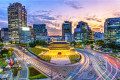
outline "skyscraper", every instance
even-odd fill
[[[88,27],[88,41],[92,43],[93,42],[95,41],[95,33],[96,32],[92,31],[90,27]]]
[[[88,24],[86,22],[80,21],[77,26],[74,30],[74,38],[75,42],[87,42],[88,40]]]
[[[120,36],[119,38],[120,32],[119,33],[120,27],[120,18],[110,18],[106,19],[106,20],[104,24],[104,42],[106,43],[115,42],[115,44],[120,46],[119,43],[120,45],[120,38],[119,40]],[[116,41],[116,39],[117,39],[117,40]]]
[[[22,27],[22,29],[20,33],[20,43],[30,43],[31,41],[31,31],[29,27]]]
[[[8,22],[9,36],[9,41],[13,43],[19,43],[20,41],[20,34],[22,27],[26,27],[27,25],[27,12],[24,5],[23,7],[21,3],[15,3],[11,4],[11,2],[8,8]]]
[[[68,21],[65,21],[62,25],[62,39],[65,41],[71,42],[72,40],[72,23]]]
[[[43,40],[47,41],[47,33],[46,24],[33,24],[33,28],[34,40]]]
[[[32,26],[29,26],[31,33],[31,41],[35,40],[34,39],[33,34],[33,30]]]

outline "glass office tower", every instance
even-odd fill
[[[62,25],[62,40],[64,41],[71,42],[72,40],[72,23],[68,21],[65,21]]]
[[[34,40],[43,40],[47,41],[47,37],[48,39],[47,34],[46,24],[33,24],[33,30]]]
[[[119,33],[120,27],[120,18],[110,18],[106,19],[104,26],[104,42],[106,43],[115,42],[115,44],[118,44],[119,38],[120,31]]]
[[[86,22],[80,21],[77,26],[74,30],[74,38],[75,42],[87,42],[88,40],[88,24]]]

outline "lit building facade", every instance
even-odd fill
[[[47,33],[46,24],[33,24],[33,28],[34,40],[43,40],[47,41],[48,37],[47,38]]]
[[[75,42],[87,42],[88,40],[88,24],[86,22],[80,21],[77,26],[74,30],[74,38]]]
[[[2,28],[1,31],[1,38],[3,41],[4,42],[8,42],[9,40],[8,32],[8,28]]]
[[[65,21],[62,25],[62,37],[63,41],[71,42],[72,40],[72,23],[68,21]]]
[[[120,46],[120,30],[118,30],[116,34],[116,45]]]
[[[27,25],[27,12],[24,5],[23,7],[21,3],[12,3],[14,4],[10,4],[8,8],[8,21],[9,35],[9,41],[13,43],[19,43],[20,41],[20,34],[22,27],[26,27]]]
[[[104,40],[104,33],[99,32],[95,32],[95,41],[100,40]]]
[[[116,45],[119,44],[120,41],[119,42],[119,37],[120,31],[119,33],[120,27],[120,18],[109,18],[107,19],[106,20],[104,26],[104,42],[106,43],[115,42]],[[119,46],[120,46],[120,45],[119,45]]]
[[[34,41],[33,33],[33,29],[32,26],[27,26],[30,28],[31,34],[31,41]]]
[[[90,27],[88,27],[88,41],[90,42],[94,42],[95,40],[95,33],[96,32],[92,31]]]
[[[20,33],[20,43],[30,43],[31,41],[31,32],[29,27],[22,27],[22,29]]]
[[[62,36],[58,36],[60,35],[56,36],[51,36],[47,37],[51,40],[48,41],[62,41]]]

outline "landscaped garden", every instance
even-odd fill
[[[29,79],[41,79],[48,78],[46,76],[33,67],[29,67]]]
[[[43,48],[33,47],[35,48],[28,49],[35,54],[41,58],[39,59],[41,59],[47,62],[50,62],[51,58],[49,55],[42,55],[42,51],[44,54],[44,52],[49,50]]]
[[[80,59],[80,54],[75,54],[77,55],[69,55],[69,60],[70,58],[71,63],[75,63],[79,61]]]
[[[40,53],[44,51],[48,51],[47,50],[40,48],[32,47],[34,48],[29,49],[29,50],[38,55]]]

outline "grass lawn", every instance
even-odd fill
[[[42,52],[43,51],[47,51],[47,50],[34,47],[35,48],[28,49],[31,51],[35,53],[36,54],[38,54]]]
[[[51,57],[50,56],[46,56],[40,55],[41,58],[45,61],[50,63]]]
[[[70,55],[69,58],[71,62],[71,63],[75,63],[79,61],[80,59],[80,54],[75,54],[77,55]]]
[[[29,67],[28,70],[29,68],[29,79],[41,79],[48,78],[46,76],[37,70],[33,67]]]
[[[50,56],[44,56],[40,54],[42,51],[48,51],[48,50],[40,48],[35,47],[30,49],[29,50],[41,57],[41,59],[47,62],[50,62],[51,58]]]

